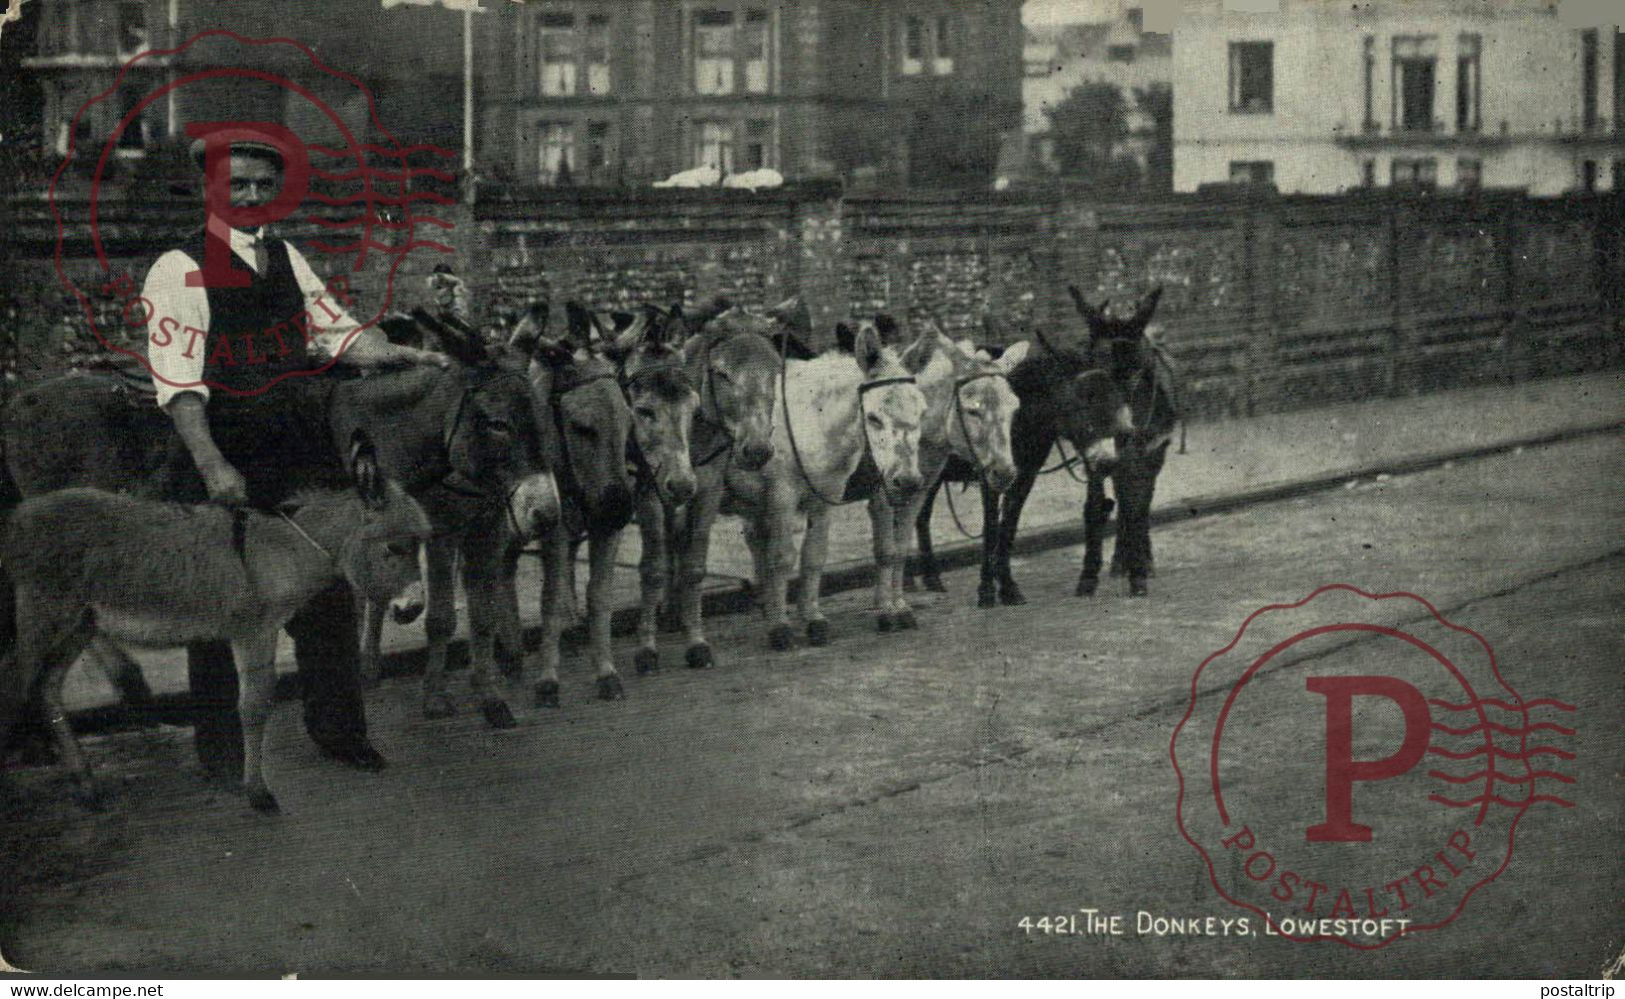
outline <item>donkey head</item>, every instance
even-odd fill
[[[680,346],[686,336],[684,322],[652,306],[645,306],[633,321],[625,325],[608,344],[604,354],[619,365],[621,382],[631,411],[633,444],[663,501],[679,506],[692,497],[697,486],[690,458],[690,440],[693,418],[700,399],[689,379]]]
[[[1152,347],[1144,333],[1155,311],[1163,289],[1159,286],[1154,288],[1141,299],[1127,318],[1108,314],[1109,300],[1103,300],[1099,307],[1090,306],[1076,287],[1069,285],[1068,290],[1089,331],[1089,349],[1093,365],[1109,369],[1120,384],[1126,384],[1153,362]]]
[[[1109,372],[1103,369],[1090,368],[1072,376],[1060,390],[1058,434],[1073,444],[1090,470],[1109,471],[1118,459],[1116,437],[1134,431],[1133,417],[1126,394]]]
[[[354,589],[376,603],[386,604],[420,580],[419,548],[430,538],[430,524],[424,511],[397,483],[381,474],[375,450],[364,432],[357,430],[352,439],[350,466],[356,492],[362,503],[362,516],[336,553],[343,573]]]
[[[770,339],[778,329],[777,320],[731,309],[710,320],[703,331],[690,339],[683,352],[690,377],[699,387],[701,415],[707,420],[722,426],[733,442],[734,460],[745,470],[759,470],[774,456],[773,421],[782,362]]]
[[[967,344],[954,343],[933,324],[903,353],[903,365],[914,372],[929,404],[925,423],[931,438],[945,442],[950,451],[978,468],[990,487],[1001,493],[1015,480],[1016,469],[1011,448],[1011,426],[1020,402],[1008,381],[1008,373],[1027,356],[1031,344],[1023,340],[1007,349],[994,361]]]
[[[919,442],[927,406],[926,399],[912,374],[903,364],[894,348],[883,345],[880,333],[872,322],[862,322],[852,336],[853,356],[864,376],[859,391],[859,410],[869,452],[879,471],[883,487],[894,502],[907,501],[922,485],[919,463]]]
[[[444,323],[420,310],[413,317],[437,336],[447,351],[460,362],[447,376],[455,381],[461,398],[447,409],[445,427],[440,431],[452,480],[461,491],[486,495],[506,504],[510,524],[521,537],[534,537],[558,521],[560,510],[559,491],[545,452],[545,427],[524,375],[524,357],[516,351],[487,345],[476,332],[452,323]]]
[[[549,415],[554,467],[560,477],[567,499],[577,504],[590,532],[613,532],[627,525],[634,511],[633,489],[626,466],[627,444],[631,420],[614,366],[594,349],[595,338],[589,313],[575,302],[568,303],[569,329],[561,339],[540,338],[534,346],[531,379],[535,397]]]

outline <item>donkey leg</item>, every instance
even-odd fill
[[[829,624],[821,609],[820,600],[821,581],[828,548],[829,510],[821,503],[815,503],[808,517],[808,527],[802,544],[800,564],[800,589],[798,595],[798,609],[805,626],[809,644],[820,647],[829,643]],[[884,574],[889,583],[889,570]],[[888,510],[887,523],[888,528],[890,519]]]
[[[455,586],[453,581],[456,558],[455,536],[433,538],[426,545],[426,570],[425,579],[428,605],[425,617],[425,628],[427,641],[426,664],[423,685],[422,710],[424,717],[431,719],[448,717],[455,713],[455,704],[446,691],[446,667],[447,647],[456,630]]]
[[[978,587],[978,607],[986,609],[997,607],[997,581],[999,574],[1000,542],[1000,525],[1003,514],[1003,498],[983,484],[982,489],[983,525],[982,532],[982,559]]]
[[[912,556],[910,536],[910,529],[916,521],[919,507],[924,497],[918,495],[903,506],[892,511],[892,532],[897,544],[890,571],[893,606],[893,623],[901,630],[917,628],[918,624],[912,605],[907,601],[904,574],[904,568]]]
[[[947,592],[935,559],[931,531],[931,518],[936,498],[943,485],[940,478],[925,494],[914,523],[916,540],[919,554],[914,562],[918,567],[923,587],[931,592]],[[905,575],[905,590],[910,580]]]
[[[873,606],[877,614],[876,623],[880,632],[890,632],[893,626],[892,570],[897,551],[894,511],[879,491],[868,500],[867,509],[871,525],[872,543],[875,572]],[[805,567],[808,543],[804,541],[802,559]]]
[[[510,680],[519,680],[523,678],[525,649],[517,595],[518,546],[499,540],[494,564],[496,569],[492,582],[493,660],[502,676]]]
[[[1036,475],[1023,470],[1004,497],[1004,513],[999,534],[999,570],[1000,600],[1004,605],[1013,606],[1025,604],[1026,600],[1014,579],[1010,566],[1011,551],[1016,536],[1023,507],[1036,480]]]
[[[1112,504],[1105,494],[1105,476],[1090,473],[1087,478],[1087,490],[1083,514],[1085,533],[1085,552],[1080,575],[1075,590],[1076,596],[1091,596],[1097,591],[1103,558],[1102,550],[1106,526],[1110,516]]]
[[[84,657],[94,663],[119,694],[125,705],[133,707],[145,707],[153,702],[153,693],[140,666],[117,645],[99,636],[91,640],[84,653]]]
[[[595,663],[597,692],[599,699],[614,700],[624,698],[624,689],[613,660],[611,633],[616,563],[622,531],[618,530],[605,535],[592,537],[589,547],[590,569],[587,598],[590,650]]]
[[[517,724],[510,708],[494,685],[494,649],[499,617],[499,608],[504,592],[499,579],[503,562],[501,533],[493,528],[487,531],[476,529],[465,534],[462,556],[462,576],[467,602],[469,629],[470,690],[486,722],[493,728],[512,728]]]
[[[680,608],[685,637],[685,663],[692,669],[709,668],[715,664],[714,653],[705,636],[703,624],[703,588],[707,575],[710,534],[721,502],[721,492],[719,488],[703,491],[690,502],[685,535],[676,541],[680,547],[679,571],[675,574],[680,596]]]
[[[384,606],[369,600],[363,600],[363,623],[360,658],[361,675],[363,682],[369,685],[375,685],[380,679],[380,651],[382,624],[385,613]]]
[[[561,595],[561,636],[572,643],[582,641],[586,638],[587,624],[580,608],[577,566],[581,542],[573,540],[568,547],[568,556],[564,564],[564,578]]]
[[[640,498],[638,518],[641,548],[639,567],[640,607],[638,630],[638,648],[634,655],[635,669],[640,674],[655,672],[659,667],[658,634],[661,601],[667,590],[670,561],[666,531],[666,511],[654,490],[650,489]]]
[[[538,707],[556,708],[560,706],[560,684],[559,680],[560,642],[564,624],[564,588],[567,584],[571,546],[567,538],[560,537],[561,529],[555,529],[544,536],[541,543],[541,555],[543,566],[543,585],[541,599],[542,637],[540,654],[541,668],[539,680],[535,690],[535,702]]]
[[[275,654],[278,629],[268,629],[231,645],[238,675],[239,687],[238,711],[243,727],[244,775],[243,784],[250,806],[263,814],[278,814],[281,808],[267,785],[264,770],[264,738],[273,698],[275,682]]]
[[[207,779],[234,787],[240,784],[242,776],[242,734],[235,708],[238,697],[236,673],[228,645],[217,642],[200,642],[187,646],[188,678],[194,734],[194,749]]]
[[[776,651],[786,651],[793,646],[794,640],[788,612],[787,592],[794,537],[793,523],[797,513],[797,496],[792,488],[781,486],[770,490],[760,514],[767,533],[764,562],[768,574],[764,582],[767,618],[769,622],[769,645]]]
[[[91,637],[86,625],[90,608],[76,608],[59,601],[45,599],[35,600],[20,594],[17,658],[22,678],[37,678],[34,685],[45,713],[58,759],[75,783],[75,797],[88,809],[101,810],[102,802],[88,763],[71,729],[62,696],[63,686],[70,667],[84,650]]]

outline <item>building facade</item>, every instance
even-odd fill
[[[832,177],[927,186],[987,183],[991,179],[1002,138],[1021,127],[1021,0],[533,0],[524,4],[488,2],[473,18],[476,171],[486,177],[541,184],[641,184],[705,164],[729,174],[769,166],[791,179]],[[366,81],[392,131],[408,139],[461,145],[462,14],[437,7],[381,7],[379,0],[340,0],[298,5],[297,23],[289,23],[290,4],[256,5],[180,0],[35,0],[41,5],[39,51],[27,64],[49,78],[44,142],[65,150],[70,120],[87,98],[109,86],[119,66],[135,51],[219,27],[256,37],[289,36],[309,44],[327,62]],[[106,137],[131,101],[168,73],[206,66],[219,52],[205,45],[176,58],[143,60],[143,79],[128,78],[131,96],[109,103],[79,127],[84,137]],[[179,107],[147,108],[119,143],[130,157],[198,114],[182,100]],[[282,68],[308,76],[294,61]]]
[[[1189,0],[1174,32],[1175,190],[1192,191],[1209,182],[1269,182],[1283,192],[1324,193],[1389,186],[1449,189],[1522,188],[1540,196],[1571,191],[1625,189],[1625,137],[1616,109],[1625,109],[1625,40],[1616,24],[1576,24],[1546,0],[1389,0],[1336,4],[1310,0],[1280,0],[1278,13],[1237,13],[1223,0]]]

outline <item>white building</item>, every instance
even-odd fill
[[[1625,105],[1625,42],[1617,24],[1578,23],[1545,0],[1377,0],[1355,3],[1324,0],[1277,0],[1277,12],[1244,13],[1232,8],[1268,6],[1255,0],[1188,0],[1174,31],[1174,186],[1184,192],[1212,182],[1272,182],[1281,192],[1332,193],[1360,187],[1411,185],[1442,188],[1511,187],[1542,195],[1581,190],[1625,189],[1625,133],[1618,118]]]

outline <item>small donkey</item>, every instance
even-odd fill
[[[279,631],[310,597],[342,577],[365,598],[386,604],[419,578],[419,549],[431,533],[424,511],[395,483],[380,477],[370,445],[361,438],[353,450],[354,491],[309,491],[282,505],[275,514],[163,503],[89,488],[66,489],[25,500],[11,516],[2,558],[15,584],[20,628],[15,658],[0,664],[0,745],[33,690],[40,691],[60,758],[73,774],[81,800],[92,809],[100,805],[88,765],[65,717],[61,694],[67,670],[93,640],[164,649],[207,640],[230,640],[238,673],[245,758],[244,783],[250,804],[264,814],[281,810],[264,780],[263,740],[275,682],[275,653]]]

